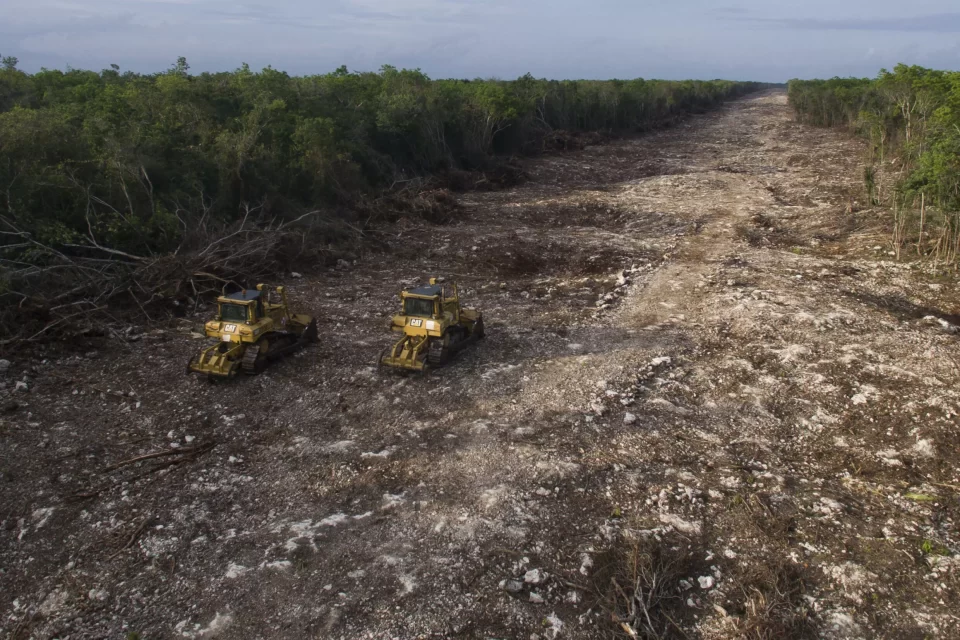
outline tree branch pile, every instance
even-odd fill
[[[315,210],[285,221],[265,217],[261,206],[244,205],[241,218],[233,222],[211,222],[206,215],[184,232],[182,242],[175,252],[161,255],[137,255],[102,245],[91,230],[83,241],[55,246],[39,242],[8,218],[0,216],[0,296],[0,347],[90,331],[105,323],[118,322],[138,315],[147,322],[174,315],[182,315],[202,299],[219,293],[225,286],[248,287],[279,274],[286,273],[309,264],[335,257],[331,242],[363,235],[347,223]]]
[[[361,216],[366,218],[365,226],[377,223],[395,223],[402,218],[415,218],[434,224],[445,224],[453,218],[460,206],[453,194],[447,189],[434,187],[430,178],[418,178],[405,182],[397,189],[398,183],[394,183],[394,188],[388,192],[376,197],[361,197],[353,205]]]

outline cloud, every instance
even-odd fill
[[[751,12],[744,7],[734,6],[722,6],[711,9],[712,13],[720,16],[739,15],[745,15]]]
[[[788,29],[827,31],[831,30],[850,31],[934,32],[939,33],[960,33],[960,13],[942,13],[923,16],[899,18],[865,19],[859,18],[831,19],[807,18],[744,18],[743,20],[757,24]]]
[[[180,56],[186,56],[194,72],[234,69],[244,62],[257,69],[268,65],[296,74],[326,73],[345,63],[351,70],[375,70],[383,64],[420,68],[432,77],[518,76],[528,71],[539,76],[601,78],[605,77],[728,78],[782,80],[790,76],[868,74],[900,62],[956,67],[960,17],[953,0],[922,0],[926,15],[895,19],[904,9],[900,0],[843,0],[842,10],[864,19],[837,17],[838,0],[805,0],[804,4],[746,0],[684,0],[678,3],[625,0],[369,0],[1,0],[0,51],[20,58],[22,68],[32,72],[43,66],[101,69],[114,62],[134,71],[153,72],[167,68]]]

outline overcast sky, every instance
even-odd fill
[[[344,63],[352,70],[374,70],[383,64],[420,68],[432,77],[516,77],[526,72],[549,78],[722,78],[782,81],[795,77],[870,76],[899,62],[960,70],[960,4],[955,0],[811,0],[791,2],[780,0],[521,0],[79,0],[0,0],[0,54],[18,56],[22,70],[74,67],[99,70],[114,63],[125,69],[151,73],[169,68],[178,56],[186,56],[193,72],[237,69],[244,61],[256,69],[269,65],[296,74],[326,73]]]

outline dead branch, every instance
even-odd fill
[[[104,247],[91,241],[91,245],[65,244],[63,246],[72,248],[91,249],[95,249],[102,252],[140,262],[146,262],[150,259],[144,257],[138,256],[125,252],[107,247]]]
[[[243,218],[240,223],[239,227],[236,231],[209,244],[206,249],[200,252],[198,256],[202,257],[208,254],[213,248],[242,233],[246,230],[246,223],[252,211],[259,209],[262,205],[259,205],[252,210],[249,205],[245,205],[245,213]]]
[[[300,221],[309,216],[312,216],[320,213],[320,210],[315,210],[306,213],[293,220],[288,222],[282,223],[277,227],[277,231],[282,230],[286,227],[295,224]]]
[[[87,219],[87,231],[80,241],[51,247],[36,240],[7,217],[0,216],[0,269],[11,285],[2,312],[8,315],[0,330],[0,347],[38,339],[68,321],[107,321],[107,309],[118,303],[136,312],[149,323],[174,312],[167,303],[198,305],[201,292],[214,292],[227,283],[243,288],[287,271],[298,256],[324,253],[329,242],[311,242],[311,234],[330,234],[359,238],[364,230],[349,224],[303,225],[305,221],[320,215],[321,210],[307,211],[286,221],[262,215],[263,204],[242,206],[243,218],[230,224],[216,225],[211,222],[211,203],[204,198],[196,224],[186,210],[177,207],[183,233],[176,253],[158,256],[138,255],[105,245],[96,234],[92,207],[99,206],[94,195],[89,194],[90,212]],[[12,313],[31,313],[13,320]],[[139,176],[146,188],[149,177]]]
[[[213,443],[202,444],[194,447],[174,449],[146,454],[122,461],[104,469],[102,473],[109,473],[116,470],[142,461],[161,457],[177,455],[183,455],[185,458],[191,456],[203,453],[213,448]]]
[[[148,522],[149,522],[152,516],[148,516],[142,520],[137,528],[123,546],[116,552],[107,559],[111,560],[120,555],[122,552],[131,547],[144,531]]]

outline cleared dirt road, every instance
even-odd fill
[[[69,353],[59,347],[14,361],[6,375],[6,409],[1,422],[0,630],[15,638],[418,638],[587,638],[659,634],[665,637],[956,637],[959,633],[960,404],[957,282],[890,258],[881,210],[858,210],[861,144],[840,134],[794,124],[783,93],[770,91],[663,132],[527,162],[530,181],[510,190],[465,194],[456,222],[439,227],[401,221],[390,236],[391,254],[362,256],[355,266],[287,281],[291,300],[321,318],[322,343],[254,377],[214,385],[182,373],[204,314],[158,329],[133,328],[124,340],[92,340]],[[488,338],[426,378],[376,371],[374,358],[393,338],[385,329],[399,290],[435,274],[459,280],[464,301],[484,309]],[[175,449],[180,453],[116,466],[137,456]],[[13,389],[26,376],[29,392]]]

